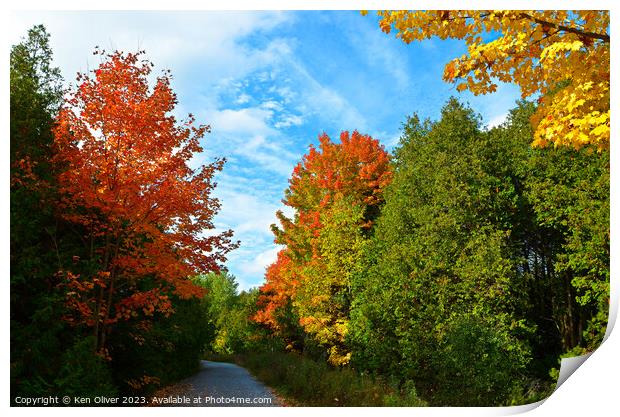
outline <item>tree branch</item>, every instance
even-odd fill
[[[600,34],[598,33],[585,31],[555,23],[546,21],[532,16],[526,13],[520,13],[520,16],[524,18],[532,21],[544,26],[548,26],[563,31],[575,34],[582,36],[600,40],[609,44],[610,40],[610,36],[605,34]]]

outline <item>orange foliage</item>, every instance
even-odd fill
[[[261,287],[258,302],[259,309],[253,318],[254,321],[265,325],[276,331],[281,331],[281,326],[276,317],[279,310],[284,308],[288,302],[290,294],[294,293],[294,288],[297,282],[294,278],[287,275],[292,270],[291,265],[291,261],[287,254],[287,250],[284,249],[277,253],[277,260],[273,264],[269,265],[266,271],[266,283]]]
[[[278,319],[278,315],[289,302],[295,299],[296,289],[302,284],[304,279],[311,279],[304,275],[303,269],[311,265],[320,267],[321,255],[318,249],[317,242],[325,226],[321,221],[321,214],[325,212],[338,200],[345,197],[353,204],[365,208],[366,214],[359,227],[366,230],[371,227],[377,212],[375,208],[383,202],[383,189],[391,180],[392,175],[389,164],[389,156],[378,140],[355,131],[351,134],[345,131],[340,136],[340,143],[335,143],[325,134],[320,135],[318,148],[311,145],[309,151],[294,169],[283,202],[295,210],[295,219],[290,219],[284,216],[282,212],[277,213],[282,228],[272,226],[278,244],[285,245],[285,249],[279,252],[277,261],[268,267],[266,273],[266,283],[260,288],[259,310],[253,319],[279,332],[282,326]],[[300,317],[308,322],[309,317]]]
[[[94,326],[99,348],[103,347],[108,326],[118,320],[158,312],[169,314],[172,309],[168,296],[172,292],[183,299],[202,295],[202,289],[191,283],[187,277],[218,270],[227,253],[238,244],[231,242],[232,231],[228,231],[215,235],[205,235],[213,226],[212,219],[220,207],[218,200],[209,196],[216,185],[212,176],[223,167],[224,160],[220,159],[194,170],[187,165],[191,157],[202,150],[199,141],[210,128],[205,125],[196,126],[192,115],[180,124],[171,113],[178,101],[170,86],[171,76],[165,71],[150,88],[148,78],[153,64],[140,57],[142,53],[126,54],[118,52],[109,55],[92,74],[78,74],[78,89],[67,98],[59,114],[54,132],[56,153],[54,163],[63,169],[57,178],[62,197],[57,208],[64,219],[81,227],[90,254],[89,259],[77,259],[76,264],[94,263],[98,272],[76,275],[66,271],[67,303],[74,313],[73,322]],[[146,292],[140,283],[146,277],[156,286]]]
[[[325,133],[319,136],[319,149],[311,145],[308,153],[295,168],[289,183],[285,204],[296,209],[315,209],[325,206],[338,195],[344,195],[353,196],[365,205],[375,205],[382,201],[381,194],[383,188],[391,179],[391,174],[388,168],[389,162],[389,156],[377,140],[367,135],[363,135],[356,131],[351,134],[345,130],[340,136],[340,143],[334,143]],[[318,201],[319,207],[315,206]]]

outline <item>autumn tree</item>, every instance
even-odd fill
[[[500,10],[437,10],[433,11],[379,11],[379,25],[386,34],[395,29],[396,36],[406,43],[423,40],[432,37],[462,39],[467,43],[467,54],[450,61],[445,67],[443,77],[446,81],[456,83],[459,91],[467,89],[477,95],[495,92],[498,81],[516,83],[521,89],[523,98],[538,97],[538,109],[531,119],[535,128],[533,146],[545,146],[549,144],[579,148],[591,145],[601,150],[609,147],[610,133],[610,27],[609,12],[604,10],[549,11],[527,10],[514,11]]]
[[[351,134],[343,132],[340,137],[340,143],[334,143],[325,133],[319,137],[319,148],[311,146],[309,151],[294,169],[283,202],[295,210],[294,218],[290,219],[278,212],[281,228],[273,226],[276,242],[285,246],[278,256],[276,263],[267,269],[267,282],[262,289],[263,297],[260,301],[265,307],[256,315],[257,319],[276,328],[280,327],[276,315],[290,305],[303,329],[319,346],[327,351],[329,362],[336,365],[347,364],[350,355],[345,346],[345,337],[347,333],[350,298],[350,274],[353,267],[359,241],[369,234],[383,201],[382,190],[391,178],[388,155],[377,140],[356,131]]]
[[[57,177],[61,194],[57,209],[63,219],[74,225],[82,240],[84,251],[74,256],[74,266],[62,271],[67,304],[71,311],[66,320],[91,328],[97,351],[105,353],[107,337],[117,322],[140,316],[151,316],[156,313],[168,314],[172,312],[171,295],[184,299],[204,294],[203,290],[191,282],[190,276],[218,270],[227,252],[237,246],[231,240],[232,232],[213,233],[213,217],[221,205],[210,195],[215,186],[214,174],[223,168],[224,159],[193,169],[187,164],[194,154],[202,150],[199,141],[210,127],[196,124],[193,116],[179,123],[171,113],[178,101],[171,88],[171,75],[165,71],[150,88],[149,79],[153,64],[142,58],[142,53],[96,53],[103,58],[98,68],[87,74],[77,74],[78,88],[67,97],[60,111],[54,133],[55,156],[53,162],[63,170]]]
[[[278,252],[276,260],[265,269],[265,282],[260,288],[260,292],[257,302],[258,309],[252,318],[256,322],[266,327],[280,339],[284,342],[287,350],[297,350],[301,348],[301,342],[303,338],[303,331],[300,327],[298,315],[293,311],[291,297],[295,293],[299,280],[291,260],[291,252],[287,247]]]

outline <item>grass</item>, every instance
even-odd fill
[[[367,375],[363,375],[350,368],[334,368],[325,363],[316,361],[295,353],[265,352],[263,353],[250,353],[239,355],[209,355],[208,360],[234,362],[246,368],[258,379],[275,390],[288,404],[298,406],[424,406],[427,404],[417,396],[413,384],[398,388],[384,380]]]

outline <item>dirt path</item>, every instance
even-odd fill
[[[268,387],[255,379],[246,369],[234,364],[221,362],[201,361],[201,370],[196,374],[167,389],[158,395],[160,403],[152,405],[173,406],[208,406],[215,407],[230,406],[237,407],[241,406],[250,407],[280,406],[281,404]]]

